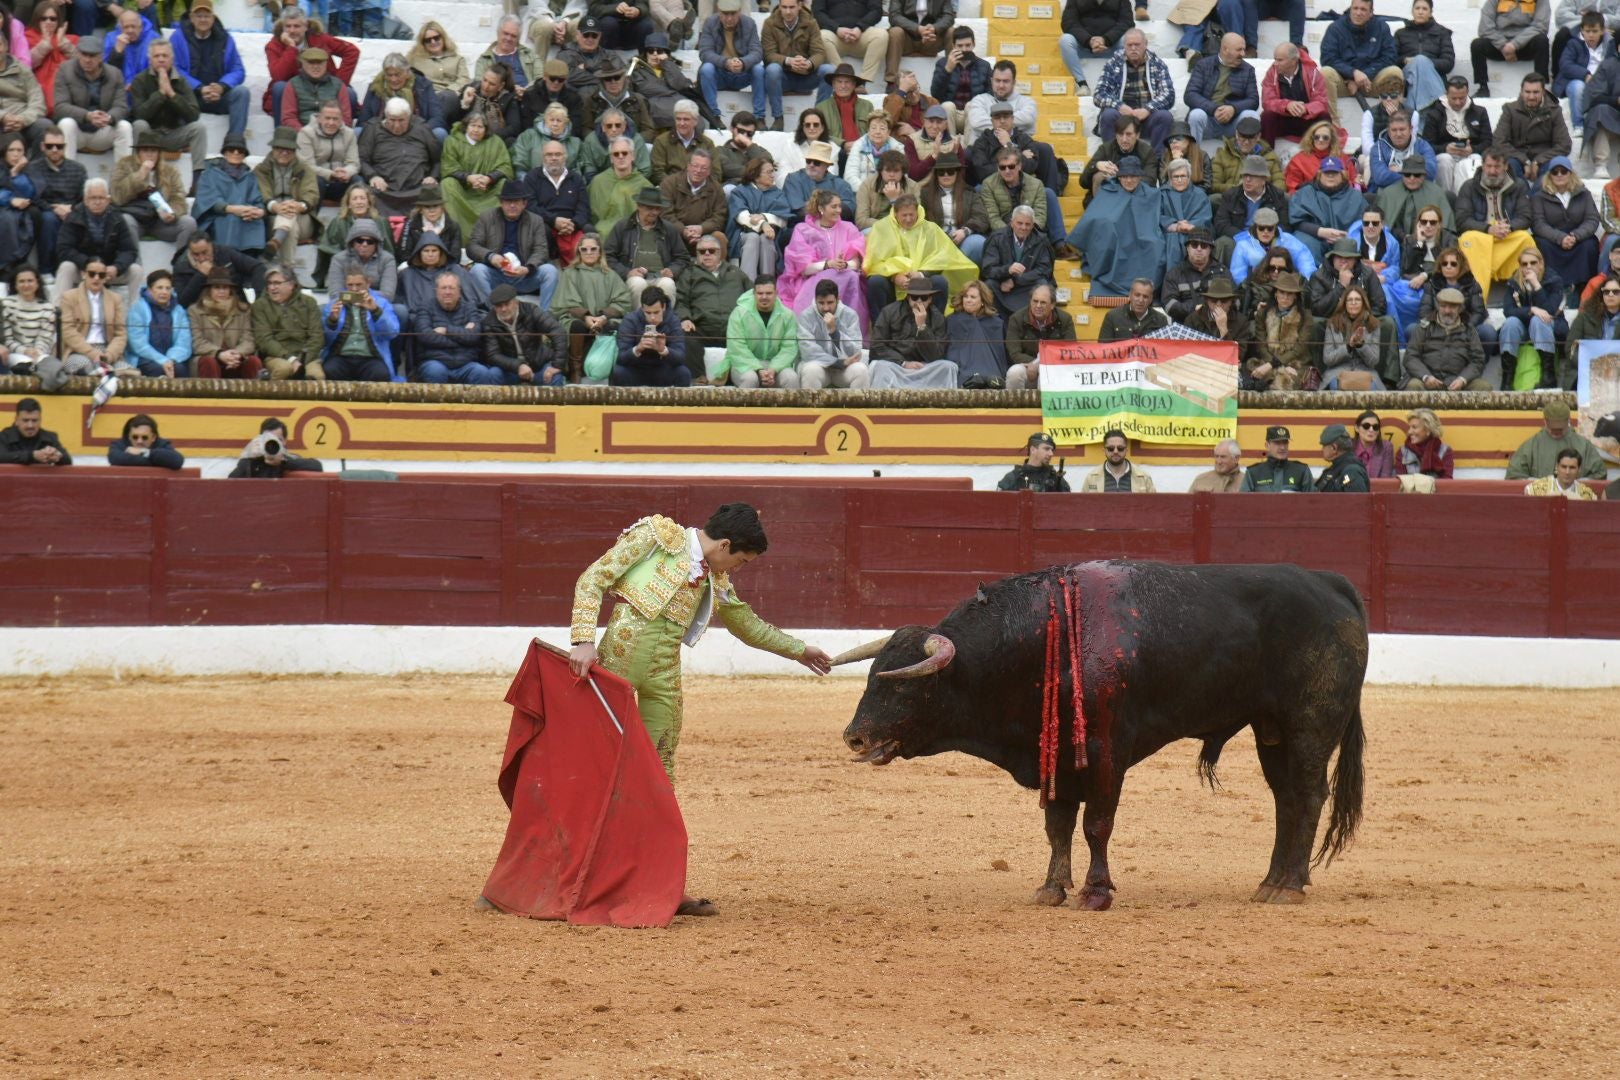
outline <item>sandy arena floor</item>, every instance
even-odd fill
[[[1031,906],[1047,857],[1036,799],[986,764],[955,755],[876,768],[848,764],[838,736],[861,690],[859,681],[694,679],[681,758],[693,888],[723,905],[720,919],[680,919],[668,932],[583,929],[471,911],[504,832],[505,812],[493,782],[508,725],[501,679],[62,682],[0,686],[0,954],[0,1075],[59,1078],[145,1070],[148,1075],[585,1076],[1614,1076],[1620,1056],[1619,737],[1612,694],[1369,690],[1368,806],[1360,839],[1297,909],[1248,904],[1269,855],[1272,809],[1246,733],[1227,746],[1220,794],[1197,787],[1193,743],[1175,745],[1131,773],[1114,838],[1115,909],[1103,914]]]

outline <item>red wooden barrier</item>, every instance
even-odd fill
[[[504,483],[463,483],[461,478],[396,484],[226,484],[181,478],[80,475],[68,483],[49,473],[6,478],[0,561],[0,626],[292,623],[310,622],[448,625],[559,625],[567,622],[575,577],[628,524],[650,512],[699,523],[722,497],[759,506],[772,537],[769,557],[742,573],[741,592],[769,619],[790,626],[883,628],[935,620],[984,581],[1057,563],[1106,558],[1148,558],[1176,562],[1293,563],[1343,573],[1362,591],[1374,631],[1620,638],[1620,517],[1613,504],[1479,495],[1272,498],[1189,495],[1071,497],[863,484],[784,485],[772,480],[647,480],[595,485],[535,476]]]

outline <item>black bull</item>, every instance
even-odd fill
[[[1365,613],[1353,586],[1339,575],[1288,566],[1178,566],[1141,562],[1110,562],[1051,568],[987,584],[934,627],[908,626],[833,663],[875,656],[865,692],[843,737],[860,760],[878,764],[955,750],[988,760],[1027,788],[1039,787],[1049,597],[1061,612],[1065,577],[1077,598],[1087,761],[1078,769],[1071,746],[1073,723],[1069,666],[1063,663],[1055,794],[1044,810],[1052,860],[1035,902],[1060,906],[1072,888],[1071,847],[1080,802],[1091,859],[1079,900],[1088,909],[1105,910],[1113,897],[1106,852],[1125,771],[1178,738],[1202,739],[1199,770],[1211,783],[1223,744],[1246,726],[1254,725],[1259,762],[1276,801],[1276,830],[1270,868],[1253,899],[1277,903],[1303,902],[1318,821],[1329,793],[1328,764],[1336,748],[1340,752],[1332,783],[1333,808],[1317,861],[1339,854],[1353,835],[1361,815],[1363,730],[1359,704],[1368,650]]]

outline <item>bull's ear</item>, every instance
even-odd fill
[[[878,655],[893,637],[892,634],[858,646],[834,657],[830,662],[832,666],[838,666],[872,658]]]
[[[985,591],[982,581],[976,589],[975,598],[975,602],[982,605],[988,602],[988,597]]]

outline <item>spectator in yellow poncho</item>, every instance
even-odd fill
[[[903,293],[904,279],[915,271],[931,277],[941,304],[947,295],[957,295],[962,287],[979,276],[978,265],[962,253],[938,225],[922,218],[916,195],[906,194],[895,200],[890,214],[876,222],[867,236],[865,270],[868,276],[866,286],[869,309],[874,315],[895,301],[898,288]]]

